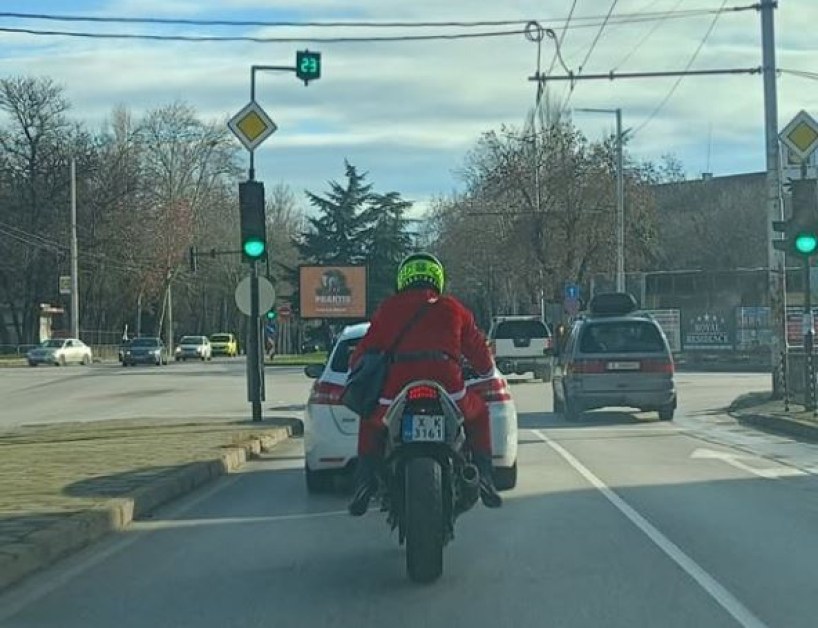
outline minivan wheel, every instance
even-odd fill
[[[580,412],[575,403],[570,399],[566,397],[564,400],[563,409],[562,413],[566,421],[574,423],[579,421],[580,417]]]
[[[660,407],[658,411],[660,421],[669,421],[673,420],[675,411],[675,403],[670,403],[666,405],[661,407]]]
[[[564,414],[564,404],[562,400],[557,396],[556,391],[552,387],[553,405],[553,412],[556,414]]]

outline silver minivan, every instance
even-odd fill
[[[557,361],[553,382],[554,411],[562,415],[569,421],[577,421],[583,411],[607,407],[628,407],[646,411],[657,411],[661,420],[672,420],[677,406],[677,397],[674,380],[674,362],[667,340],[659,324],[648,315],[637,311],[633,298],[619,298],[613,293],[599,296],[597,303],[591,302],[590,311],[575,322]]]

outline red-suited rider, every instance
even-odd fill
[[[394,351],[394,358],[381,394],[380,404],[371,416],[361,418],[359,434],[355,492],[349,507],[350,515],[362,516],[378,488],[378,469],[382,460],[385,436],[384,415],[395,397],[410,382],[419,379],[431,379],[440,383],[463,412],[467,439],[480,475],[480,493],[482,502],[491,509],[502,506],[502,499],[494,486],[489,411],[485,402],[477,393],[466,390],[461,367],[461,358],[465,357],[480,376],[493,374],[494,364],[484,336],[477,327],[472,312],[453,296],[443,295],[444,271],[442,264],[434,255],[418,252],[406,258],[398,268],[397,293],[383,302],[374,315],[369,329],[350,358],[351,369],[364,353],[371,350],[387,350],[413,317],[425,306],[425,311],[408,330]]]

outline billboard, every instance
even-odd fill
[[[366,291],[367,283],[366,267],[362,266],[300,266],[300,310],[301,318],[365,318],[367,299]]]

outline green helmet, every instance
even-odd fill
[[[442,294],[444,286],[444,269],[442,264],[435,256],[428,253],[417,253],[409,256],[402,261],[398,269],[397,286],[398,292],[409,288],[429,286]]]

